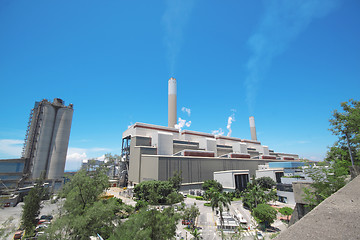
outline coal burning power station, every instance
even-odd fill
[[[119,178],[125,180],[124,185],[128,182],[130,185],[137,184],[143,181],[152,180],[166,180],[173,176],[174,172],[181,172],[182,180],[182,190],[198,188],[204,181],[213,179],[219,176],[234,182],[233,187],[237,189],[241,189],[245,187],[250,178],[255,175],[260,166],[263,166],[271,162],[299,161],[299,156],[295,154],[276,152],[263,144],[257,139],[254,116],[249,118],[251,139],[245,139],[187,130],[180,130],[175,127],[177,123],[177,83],[175,78],[168,79],[168,126],[161,126],[150,124],[137,122],[124,131],[122,137],[122,158],[125,168],[121,170],[122,176]]]
[[[56,97],[52,102],[45,99],[39,102],[35,102],[35,106],[31,111],[27,128],[21,159],[6,159],[0,160],[0,178],[3,184],[9,188],[21,187],[32,184],[36,179],[43,178],[48,182],[59,183],[63,182],[64,171],[69,140],[73,114],[73,104],[65,106],[64,101]]]

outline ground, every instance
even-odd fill
[[[195,203],[200,211],[200,215],[196,221],[196,226],[201,227],[201,231],[203,239],[217,240],[222,238],[216,230],[216,221],[217,217],[210,207],[203,206],[206,201],[198,200],[191,198],[185,198],[184,201],[187,206],[191,206]],[[0,227],[8,220],[12,220],[6,227],[7,231],[9,235],[6,237],[0,236],[3,239],[12,239],[15,232],[20,225],[21,216],[23,203],[19,203],[16,207],[8,207],[0,210]],[[254,235],[256,234],[256,223],[251,216],[250,212],[242,207],[242,201],[233,201],[230,207],[230,214],[234,215],[236,208],[244,217],[248,223],[248,229],[242,233],[243,239],[247,240],[254,239]],[[122,199],[124,203],[135,206],[136,202],[132,200],[128,193],[122,189],[118,188],[111,188],[106,192]],[[50,201],[43,201],[43,206],[40,215],[46,215],[51,214],[56,218],[59,212],[60,201],[55,204],[51,204]],[[185,225],[181,225],[181,220],[178,224],[177,232],[179,236],[177,239],[183,238],[186,239],[191,239],[192,236],[189,231],[185,231]],[[287,228],[287,224],[280,220],[280,214],[278,214],[278,219],[272,225],[273,227],[282,231]],[[282,203],[276,202],[276,206],[281,207],[287,206],[294,207],[294,206],[287,205]],[[270,239],[270,236],[274,233],[265,233],[265,239]]]
[[[2,240],[3,239],[9,240],[13,239],[14,234],[18,228],[19,228],[21,219],[23,202],[21,202],[15,207],[8,207],[1,209],[0,210],[0,228],[3,228],[3,224],[8,220],[10,220],[10,224],[6,226],[6,230],[5,236],[0,236]],[[42,201],[42,203],[43,207],[40,212],[40,216],[43,215],[53,215],[55,218],[59,211],[60,202],[59,202],[52,204],[51,205],[50,200]]]

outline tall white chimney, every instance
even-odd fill
[[[251,135],[251,140],[257,141],[256,131],[254,117],[252,116],[250,117],[249,118],[250,127]]]
[[[177,123],[177,86],[176,79],[174,78],[170,78],[168,82],[168,127],[175,127],[175,126]]]

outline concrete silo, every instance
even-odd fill
[[[47,102],[43,102],[37,110],[42,112],[40,114],[38,133],[37,132],[36,152],[35,150],[32,163],[33,167],[31,176],[34,179],[40,178],[41,174],[46,172],[48,159],[49,159],[50,148],[53,131],[55,116],[55,110],[51,103]]]
[[[73,108],[72,104],[66,107],[61,99],[55,98],[52,103],[45,99],[40,102],[36,102],[35,105],[30,114],[29,124],[25,139],[25,143],[23,151],[23,156],[26,160],[24,170],[28,180],[34,180],[40,178],[42,175],[46,179],[58,179],[63,178],[71,126],[73,112]]]
[[[49,162],[47,178],[50,179],[58,179],[63,177],[64,173],[65,163],[67,152],[70,134],[73,112],[72,108],[63,107],[58,109],[55,122],[54,131],[53,137],[51,143],[51,149],[50,153],[51,157]]]

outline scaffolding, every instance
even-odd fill
[[[120,176],[119,177],[120,181],[120,185],[126,187],[128,183],[128,178],[129,164],[130,148],[131,136],[128,136],[122,139],[121,163],[120,164],[124,167],[121,167],[119,172]]]

